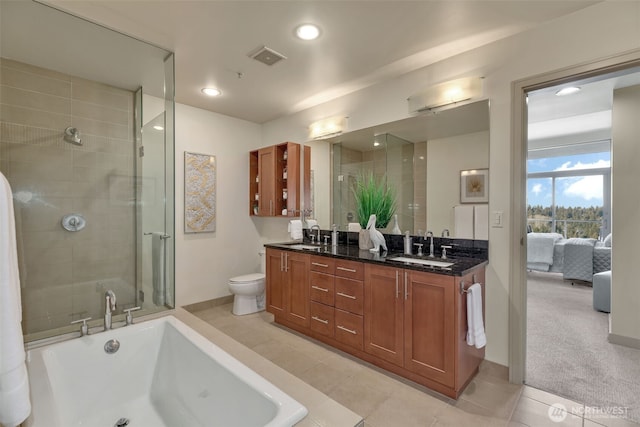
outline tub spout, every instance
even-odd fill
[[[107,290],[105,294],[106,303],[105,304],[104,329],[106,331],[112,329],[112,313],[116,308],[116,298],[115,293],[111,290]]]

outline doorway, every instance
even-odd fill
[[[638,84],[639,56],[636,51],[635,56],[621,57],[547,75],[514,84],[514,135],[522,136],[522,145],[514,147],[514,214],[512,248],[517,255],[512,270],[511,298],[512,302],[510,340],[510,378],[512,382],[529,384],[531,380],[529,368],[536,362],[530,353],[531,345],[544,346],[546,355],[551,356],[553,363],[543,368],[552,377],[562,378],[567,372],[567,367],[577,367],[585,371],[585,383],[599,389],[594,393],[602,396],[605,377],[595,374],[581,357],[591,352],[606,359],[606,355],[589,347],[581,352],[573,346],[586,336],[577,326],[589,322],[568,316],[563,320],[554,319],[552,315],[571,312],[573,303],[563,299],[567,292],[571,298],[582,291],[582,310],[588,314],[598,313],[601,318],[600,325],[589,325],[591,329],[603,329],[600,340],[604,346],[611,346],[609,339],[608,315],[594,310],[591,305],[593,292],[589,281],[566,280],[552,253],[547,265],[536,270],[531,268],[527,246],[529,232],[557,234],[560,241],[574,238],[589,239],[602,243],[614,227],[608,207],[617,204],[610,192],[611,164],[604,154],[612,136],[602,135],[603,126],[596,126],[596,111],[585,111],[591,105],[583,101],[576,103],[582,108],[581,115],[593,114],[588,125],[578,125],[581,140],[565,130],[570,127],[568,117],[549,117],[540,121],[531,121],[528,112],[539,107],[533,101],[538,94],[554,95],[559,89],[571,86],[586,88],[593,84],[610,85],[610,98],[614,89]],[[533,307],[529,298],[538,291],[544,281],[550,289],[564,293],[554,298],[559,307],[549,308],[542,322],[538,322],[537,338],[528,327],[531,320],[540,315],[539,307]],[[619,396],[610,401],[590,401],[588,396],[574,394],[580,385],[580,379],[573,372],[563,381],[570,385],[567,390],[551,389],[546,390],[589,405],[604,407],[622,403]],[[569,335],[562,338],[552,337],[553,342],[541,343],[535,339],[552,336],[564,324],[568,325]],[[557,135],[538,133],[549,130],[555,123],[566,134]],[[568,198],[570,194],[585,201],[589,199],[591,206],[572,203]],[[619,388],[626,378],[613,379],[612,386]],[[556,112],[554,106],[547,105],[542,112]],[[561,363],[561,357],[573,352],[565,364]],[[591,138],[585,138],[586,130],[591,125]],[[602,363],[606,370],[611,362],[610,358]],[[624,349],[637,358],[634,349]],[[537,126],[538,122],[549,121],[543,126]],[[534,171],[534,166],[542,168]]]

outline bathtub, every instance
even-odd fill
[[[128,421],[128,427],[209,427],[292,426],[306,416],[307,409],[289,396],[173,316],[172,315],[27,351],[33,411],[26,423],[25,427],[112,426]],[[112,339],[119,340],[120,346],[117,352],[109,354],[104,350],[105,343]]]

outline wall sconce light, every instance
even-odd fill
[[[417,113],[431,110],[448,105],[480,98],[483,93],[482,77],[469,77],[450,81],[429,87],[425,91],[415,94],[408,98],[409,110],[410,113]]]
[[[347,117],[340,116],[336,116],[317,121],[313,123],[309,126],[309,137],[315,140],[320,139],[324,139],[339,135],[345,131],[347,127]]]

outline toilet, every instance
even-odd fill
[[[228,284],[230,292],[234,295],[234,299],[232,311],[233,315],[245,315],[265,310],[265,274],[263,273],[253,273],[230,278]],[[264,260],[264,253],[262,250],[260,254]],[[264,261],[262,263],[262,272],[264,269]]]

